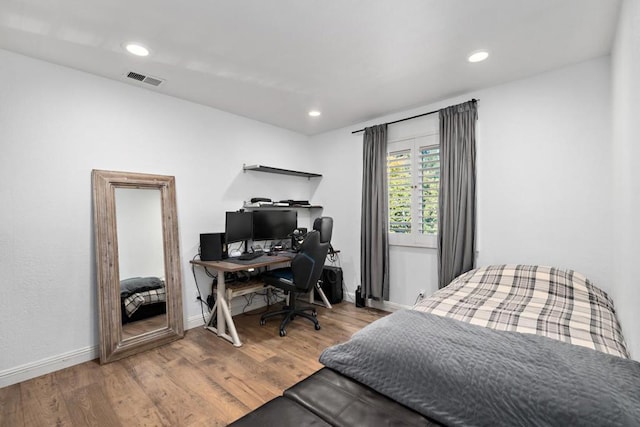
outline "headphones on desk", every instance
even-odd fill
[[[299,250],[302,244],[307,233],[307,230],[303,228],[298,228],[293,231],[291,235],[292,239],[292,249],[295,250]]]

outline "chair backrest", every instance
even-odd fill
[[[301,292],[305,292],[311,291],[319,279],[322,273],[329,246],[329,242],[320,242],[320,233],[314,230],[307,234],[298,253],[293,259],[291,263],[291,268],[295,287]]]
[[[332,217],[319,217],[314,220],[313,226],[313,230],[320,232],[320,243],[330,243],[332,235],[333,221]]]

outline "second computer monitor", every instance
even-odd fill
[[[253,223],[252,212],[226,212],[225,233],[225,240],[227,244],[237,242],[251,240],[253,233],[252,231],[253,227]]]
[[[253,212],[253,241],[266,240],[272,240],[289,238],[297,227],[297,211],[293,210],[258,210]]]

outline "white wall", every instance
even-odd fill
[[[640,173],[638,166],[640,155],[640,131],[638,130],[640,85],[638,78],[640,74],[640,2],[635,0],[627,0],[622,3],[619,24],[612,55],[613,97],[613,210],[612,222],[614,226],[613,257],[613,288],[612,292],[631,353],[636,360],[640,360],[640,323],[638,314],[640,310],[640,285],[635,268],[640,252]]]
[[[200,308],[195,300],[196,292],[188,261],[197,253],[200,232],[224,231],[224,211],[241,208],[242,201],[254,196],[311,200],[318,181],[252,172],[242,173],[242,164],[260,164],[325,173],[307,152],[309,138],[292,132],[129,85],[116,82],[0,50],[0,223],[0,387],[37,373],[40,366],[51,369],[91,359],[96,353],[98,322],[92,224],[91,169],[101,169],[173,175],[176,180],[185,313],[186,320],[200,317]],[[202,288],[209,288],[210,280],[199,272]]]
[[[552,265],[581,271],[606,290],[611,286],[610,250],[611,244],[610,88],[609,59],[603,58],[478,93],[480,104],[478,160],[479,249],[478,264],[520,263]]]
[[[335,220],[334,246],[343,251],[342,260],[346,285],[351,292],[360,284],[359,260],[360,242],[360,196],[362,176],[362,134],[351,135],[351,131],[370,125],[414,115],[465,101],[473,97],[480,99],[477,132],[478,265],[505,263],[522,263],[552,265],[582,271],[605,290],[611,289],[611,239],[610,86],[609,57],[604,57],[527,79],[475,92],[313,137],[315,148],[332,154],[321,168],[333,171],[321,182],[317,197],[325,201],[325,212],[333,215]],[[437,267],[435,249],[392,247],[390,252],[391,262],[390,303],[401,306],[412,305],[421,288],[429,294],[437,290]]]

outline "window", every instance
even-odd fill
[[[437,133],[424,136],[414,137],[389,142],[387,156],[388,199],[389,203],[389,244],[416,246],[436,247],[436,239],[438,223],[438,201],[440,170],[440,151]]]

